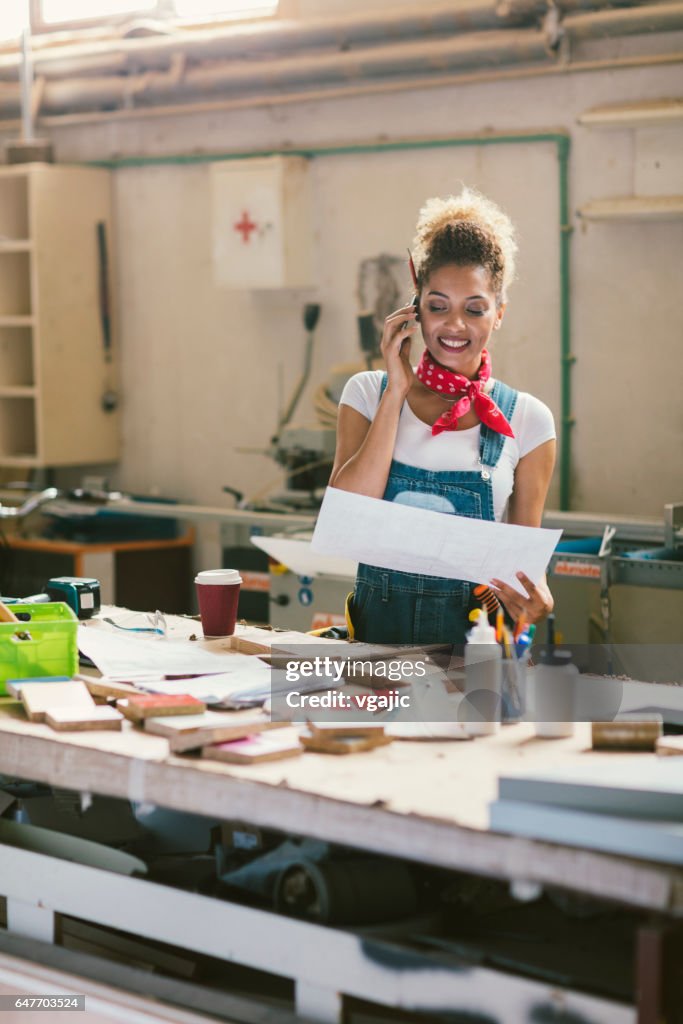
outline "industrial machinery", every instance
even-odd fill
[[[269,448],[264,452],[285,470],[285,489],[277,492],[246,497],[228,485],[223,490],[234,495],[239,507],[256,511],[318,511],[330,473],[335,454],[337,409],[344,386],[350,377],[361,370],[377,368],[382,365],[380,346],[382,326],[387,315],[400,304],[401,287],[400,274],[405,272],[406,259],[386,254],[364,260],[360,263],[357,287],[359,344],[363,357],[362,361],[332,366],[326,378],[314,391],[312,397],[315,422],[298,423],[294,417],[309,380],[313,359],[315,332],[321,312],[320,304],[306,303],[303,312],[303,324],[306,334],[302,371],[284,410],[280,415]]]
[[[338,404],[345,384],[352,375],[364,369],[373,369],[382,365],[380,348],[381,330],[384,319],[400,302],[401,286],[398,275],[405,270],[405,259],[383,254],[360,262],[357,295],[360,312],[357,319],[362,361],[332,366],[324,381],[315,388],[311,399],[316,421],[302,423],[295,421],[294,416],[309,380],[313,357],[315,331],[320,315],[320,305],[308,304],[304,307],[303,320],[306,337],[301,375],[278,422],[266,454],[285,470],[285,487],[277,492],[267,491],[248,497],[228,485],[223,489],[235,497],[238,509],[258,513],[317,514],[334,461]],[[251,530],[241,526],[224,523],[222,530],[223,563],[239,569],[243,578],[240,612],[254,621],[270,622],[271,589],[268,557],[250,543]],[[276,598],[283,612],[288,599],[284,594]],[[254,533],[261,528],[255,523]],[[288,529],[284,520],[281,528]]]

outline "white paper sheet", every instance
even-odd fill
[[[229,669],[229,663],[234,654],[216,654],[208,652],[193,642],[162,637],[151,639],[129,634],[120,635],[102,628],[81,625],[78,629],[78,649],[91,660],[103,674],[121,679],[134,680],[142,676],[222,673]]]
[[[507,583],[521,593],[525,593],[515,574],[522,570],[535,582],[542,577],[562,531],[512,525],[457,516],[368,497],[328,486],[312,540],[312,550],[319,554],[347,557],[377,567],[486,584],[494,577]]]
[[[136,684],[139,688],[148,692],[170,694],[188,694],[202,700],[210,706],[226,706],[231,707],[263,703],[271,695],[271,668],[257,657],[237,654],[233,654],[234,662],[229,672],[193,678],[167,680],[161,679],[137,679]]]
[[[251,542],[299,576],[316,576],[321,574],[355,578],[357,562],[345,557],[332,556],[312,551],[310,540],[264,536],[251,536]]]

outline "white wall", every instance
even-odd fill
[[[426,196],[456,189],[460,179],[479,187],[503,204],[518,223],[521,241],[520,273],[494,356],[495,373],[539,395],[559,414],[558,162],[552,145],[518,145],[316,157],[311,168],[317,216],[318,289],[314,291],[233,293],[213,287],[210,270],[210,218],[207,164],[126,168],[115,172],[119,232],[120,328],[125,384],[124,449],[119,481],[125,488],[160,491],[189,501],[216,502],[224,482],[251,493],[273,475],[273,465],[261,456],[237,454],[237,446],[265,446],[275,424],[279,373],[287,393],[295,381],[303,350],[302,305],[313,298],[323,304],[313,378],[320,382],[331,365],[358,357],[355,290],[358,261],[381,252],[403,253],[412,238],[416,212]],[[681,224],[580,224],[575,208],[594,198],[632,193],[637,170],[650,153],[650,188],[657,189],[653,151],[630,129],[602,133],[576,125],[578,114],[598,104],[678,95],[679,68],[659,67],[467,85],[250,110],[62,128],[53,132],[59,161],[84,160],[115,155],[148,155],[264,149],[405,138],[421,139],[493,131],[565,129],[571,133],[570,194],[573,227],[571,271],[572,348],[577,360],[573,373],[573,507],[580,510],[660,515],[663,503],[680,498],[680,348],[682,317],[676,285],[683,252]],[[263,373],[255,380],[246,370],[256,363]]]

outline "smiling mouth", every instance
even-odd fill
[[[462,340],[439,337],[438,340],[440,345],[447,350],[453,352],[458,352],[463,350],[470,344],[469,339]]]

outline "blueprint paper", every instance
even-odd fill
[[[210,705],[220,705],[225,702],[231,702],[234,697],[244,701],[253,692],[256,698],[261,698],[262,693],[270,694],[271,671],[269,666],[256,656],[236,654],[229,656],[228,669],[218,674],[196,677],[170,680],[164,679],[138,678],[134,681],[138,688],[152,693],[177,694],[188,694]],[[248,658],[250,664],[246,664]]]
[[[357,566],[357,562],[345,557],[331,556],[313,551],[309,540],[305,540],[267,536],[251,536],[251,542],[299,576],[316,576],[320,574],[355,577]]]
[[[514,574],[521,570],[536,583],[542,577],[562,531],[505,524],[458,516],[382,500],[328,487],[317,522],[312,541],[312,550],[319,554],[340,556],[381,568],[488,584],[492,578],[500,579],[521,593],[526,593]]]

